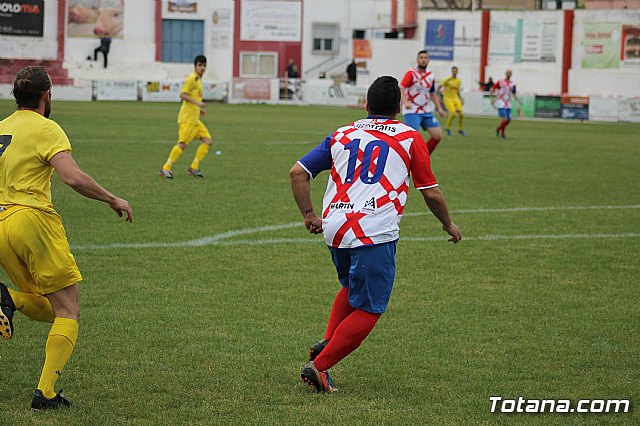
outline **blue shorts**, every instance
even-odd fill
[[[329,247],[334,265],[338,274],[338,278],[343,287],[348,287],[349,303],[352,307],[371,313],[384,313],[388,305],[395,277],[396,265],[396,240],[388,243],[360,247],[351,249],[345,248],[335,248]]]
[[[498,111],[499,117],[503,118],[504,119],[511,120],[512,116],[512,109],[510,108],[499,108]]]
[[[415,129],[419,131],[420,127],[424,129],[439,127],[439,123],[436,117],[431,113],[424,113],[418,114],[414,113],[404,114],[404,123]]]

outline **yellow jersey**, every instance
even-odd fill
[[[449,98],[450,99],[457,99],[459,96],[459,92],[461,85],[461,78],[454,78],[450,76],[444,79],[439,85],[445,89],[443,95],[445,99]]]
[[[56,213],[53,207],[51,196],[51,183],[53,168],[50,163],[51,158],[59,152],[71,152],[72,148],[67,135],[57,123],[31,110],[18,110],[10,116],[0,122],[0,205],[5,207],[16,205],[30,207],[52,213]]]
[[[181,93],[185,93],[193,99],[199,102],[202,102],[203,93],[202,90],[202,78],[195,72],[188,76],[181,90]],[[199,120],[200,108],[197,106],[183,99],[178,118],[178,123],[198,124]]]

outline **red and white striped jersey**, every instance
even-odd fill
[[[511,95],[516,93],[516,87],[514,82],[510,80],[500,80],[496,82],[492,88],[497,98],[497,108],[501,108],[512,109]]]
[[[399,121],[378,117],[369,117],[338,129],[298,162],[313,178],[323,170],[331,170],[323,202],[322,220],[326,243],[333,248],[348,248],[385,243],[399,239],[399,225],[407,198],[409,185],[409,177],[412,173],[416,189],[430,188],[438,185],[430,167],[430,160],[426,145],[419,132]]]
[[[417,113],[431,113],[430,100],[430,94],[435,92],[435,76],[428,68],[423,71],[416,67],[410,69],[404,76],[400,84],[404,91],[404,95],[411,105],[411,108],[407,108],[403,103],[402,110],[402,114]]]

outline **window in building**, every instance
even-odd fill
[[[240,57],[240,77],[252,77],[273,78],[277,77],[277,69],[278,57],[277,52],[241,52]]]
[[[322,23],[312,23],[313,45],[313,53],[337,53],[338,49],[339,32],[339,28],[338,24]]]
[[[162,62],[187,63],[192,63],[196,56],[204,54],[204,22],[196,20],[172,20],[164,19],[162,22]]]

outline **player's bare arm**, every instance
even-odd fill
[[[420,190],[430,211],[435,215],[442,224],[444,229],[450,236],[449,241],[455,243],[459,242],[462,238],[461,232],[455,223],[453,223],[449,215],[447,206],[443,195],[438,187],[433,187]]]
[[[99,184],[90,176],[81,170],[69,152],[59,152],[51,158],[50,163],[59,175],[63,182],[85,197],[108,203],[111,208],[121,217],[126,213],[126,222],[132,222],[132,209],[129,202],[112,194]]]
[[[407,108],[411,108],[411,105],[409,101],[408,101],[404,92],[404,88],[402,87],[400,87],[401,91],[401,101],[403,105]]]
[[[198,101],[194,99],[186,93],[181,91],[180,95],[180,99],[188,102],[193,104],[197,106],[202,110],[206,108],[207,104],[203,102],[198,102]]]
[[[442,116],[446,115],[446,113],[444,111],[440,102],[440,98],[439,94],[434,92],[435,93],[431,93],[430,97],[436,106],[438,113]]]
[[[310,191],[310,177],[306,170],[296,162],[290,171],[290,176],[292,192],[296,203],[300,211],[304,218],[304,222],[305,226],[311,233],[316,234],[322,233],[322,220],[318,217],[313,208]]]

